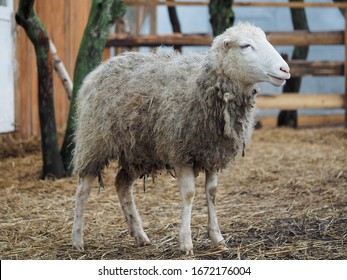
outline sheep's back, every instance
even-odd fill
[[[185,56],[172,53],[145,54],[135,53],[128,53],[123,55],[113,58],[102,64],[86,77],[79,93],[78,104],[79,115],[76,136],[75,169],[78,174],[99,172],[111,159],[118,159],[121,165],[138,173],[150,173],[154,170],[163,168],[169,163],[165,161],[165,155],[157,154],[154,138],[155,126],[159,117],[158,114],[166,114],[160,110],[164,107],[168,110],[173,109],[175,104],[167,105],[174,100],[185,99],[192,93],[197,77],[197,68],[201,67],[203,55],[193,55]]]

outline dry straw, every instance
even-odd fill
[[[153,245],[143,248],[137,248],[134,240],[130,237],[113,185],[116,167],[112,164],[105,173],[105,189],[98,195],[96,186],[87,205],[85,236],[85,252],[78,252],[72,249],[70,242],[76,178],[40,181],[41,160],[39,152],[29,153],[21,146],[20,157],[10,157],[0,160],[0,259],[347,259],[347,131],[339,128],[324,129],[307,129],[303,130],[277,129],[256,131],[244,158],[239,158],[234,166],[223,171],[220,176],[217,201],[219,220],[223,235],[230,249],[221,251],[210,249],[206,232],[207,214],[202,175],[197,178],[197,193],[193,209],[192,226],[195,255],[186,257],[179,252],[178,235],[180,219],[181,203],[176,181],[164,171],[153,184],[151,179],[147,180],[145,193],[142,179],[136,182],[135,195],[146,231]],[[12,146],[10,154],[16,154]]]

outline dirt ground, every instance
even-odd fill
[[[153,183],[151,179],[147,180],[145,190],[141,179],[136,182],[135,193],[137,203],[145,229],[153,245],[138,249],[129,233],[113,185],[116,167],[113,163],[107,170],[104,177],[105,187],[98,196],[96,185],[88,202],[85,218],[85,252],[78,252],[71,247],[70,240],[77,177],[58,180],[40,180],[41,160],[39,151],[32,149],[16,157],[7,157],[0,160],[0,259],[347,259],[347,130],[340,128],[314,129],[263,129],[255,131],[252,144],[247,148],[245,157],[238,159],[235,165],[220,173],[217,201],[220,226],[229,249],[225,251],[211,250],[206,232],[207,216],[203,173],[196,180],[196,196],[193,208],[192,225],[193,241],[195,248],[193,257],[180,254],[178,238],[181,210],[180,194],[175,179],[164,172]]]

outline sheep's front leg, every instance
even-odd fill
[[[125,169],[121,168],[116,177],[116,181],[115,183],[117,192],[121,205],[124,214],[129,228],[130,233],[135,239],[138,245],[139,246],[143,246],[151,244],[147,236],[142,227],[142,222],[136,207],[132,191],[133,182],[135,180]]]
[[[189,165],[185,167],[175,167],[175,169],[182,199],[182,221],[180,231],[180,250],[186,252],[186,254],[193,254],[193,247],[191,235],[191,218],[192,206],[195,194],[195,187],[194,182],[195,178],[193,170]]]
[[[206,179],[205,183],[207,203],[208,207],[208,234],[211,240],[211,248],[219,247],[226,248],[224,240],[221,234],[218,222],[216,211],[216,204],[217,182],[217,172],[206,172]]]
[[[72,246],[81,251],[85,250],[84,249],[83,238],[83,217],[86,204],[91,191],[92,184],[95,178],[91,176],[80,177],[80,182],[76,192],[75,205],[75,210],[73,227],[72,232]]]

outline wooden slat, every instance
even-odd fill
[[[260,95],[257,99],[257,107],[263,109],[278,109],[285,110],[308,109],[339,109],[344,108],[344,96],[341,94],[313,94],[309,93],[307,94],[296,94],[266,95]]]
[[[307,127],[328,126],[339,126],[344,124],[344,115],[342,114],[331,114],[327,115],[299,115],[298,118],[298,127]],[[258,119],[261,123],[262,127],[269,128],[273,128],[277,126],[277,116],[263,116]]]
[[[343,114],[333,114],[329,115],[308,115],[298,116],[298,126],[301,127],[308,127],[327,126],[332,126],[343,125],[344,121],[344,117]]]
[[[16,52],[17,60],[21,63],[18,71],[18,77],[15,88],[16,108],[16,129],[18,129],[20,139],[21,138],[27,138],[32,135],[31,122],[32,117],[31,110],[31,92],[32,94],[31,85],[31,61],[35,59],[32,46],[25,33],[24,29],[19,29],[17,37],[17,45]]]
[[[267,37],[270,43],[274,45],[292,45],[297,46],[318,45],[337,45],[344,44],[344,32],[334,31],[336,32],[320,32],[298,31],[292,32],[268,32]]]
[[[289,60],[288,63],[290,67],[290,72],[292,77],[299,77],[307,75],[318,76],[344,76],[344,61],[316,61],[294,60]]]
[[[308,7],[317,8],[326,7],[335,8],[343,8],[347,7],[347,3],[324,3],[314,2],[310,3],[290,2],[234,2],[232,7],[250,7],[248,6],[257,7],[279,7],[302,8]],[[155,1],[151,0],[147,1],[131,0],[125,0],[125,4],[129,6],[164,6],[162,5],[171,6],[207,6],[209,3],[209,1],[183,1],[171,2]]]
[[[208,1],[182,1],[172,2],[170,1],[166,2],[152,1],[148,0],[144,1],[134,0],[124,0],[125,4],[129,6],[206,6],[208,5]]]
[[[109,48],[105,48],[102,55],[102,61],[104,61],[110,58],[111,56],[111,49]]]
[[[150,10],[150,34],[156,34],[157,32],[157,11],[155,7],[151,7]]]
[[[202,46],[207,46],[211,45],[213,38],[207,34],[185,34],[149,35],[140,35],[114,34],[109,37],[106,47],[115,46],[128,47],[151,46],[169,45]],[[268,40],[274,45],[293,45],[297,46],[314,45],[333,45],[344,44],[344,32],[314,32],[296,31],[294,32],[273,32],[267,33]]]
[[[67,40],[66,45],[69,52],[69,56],[66,60],[68,64],[67,69],[71,77],[73,80],[73,75],[77,56],[80,45],[85,28],[88,20],[89,14],[90,9],[92,2],[91,0],[75,0],[73,1],[69,0],[65,0],[68,11],[67,12],[67,20],[64,21],[67,34]],[[60,24],[63,22],[60,20]]]
[[[347,8],[347,3],[337,2],[339,3],[315,2],[234,2],[232,7],[251,7],[249,6],[256,7],[269,7],[286,8],[284,7],[293,8],[309,8],[307,7],[314,8]]]
[[[16,117],[16,128],[19,138],[24,139],[29,138],[32,134],[32,108],[31,104],[32,90],[32,61],[35,61],[35,56],[34,49],[23,28],[19,28],[17,36],[16,57],[19,65],[17,74],[18,76],[15,83]],[[18,2],[14,1],[16,11],[18,8]]]
[[[162,35],[138,35],[138,36],[123,34],[115,34],[111,35],[105,47],[115,46],[119,47],[131,47],[148,46],[153,47],[162,45],[166,45],[171,46],[171,45],[200,46],[206,46],[210,45],[212,41],[212,37],[210,35],[202,34],[176,34]]]
[[[47,31],[49,37],[54,43],[57,49],[59,56],[63,59],[65,56],[65,50],[64,40],[60,39],[65,37],[65,31],[64,24],[55,24],[60,22],[62,18],[66,18],[65,15],[65,6],[58,1],[54,1],[49,5],[42,1],[36,1],[36,10]],[[66,93],[64,88],[58,77],[57,73],[53,70],[53,76],[54,80],[53,85],[54,100],[55,116],[56,123],[58,128],[63,126],[65,124],[67,116],[68,101]],[[40,134],[39,130],[39,126],[37,124],[37,135]]]

